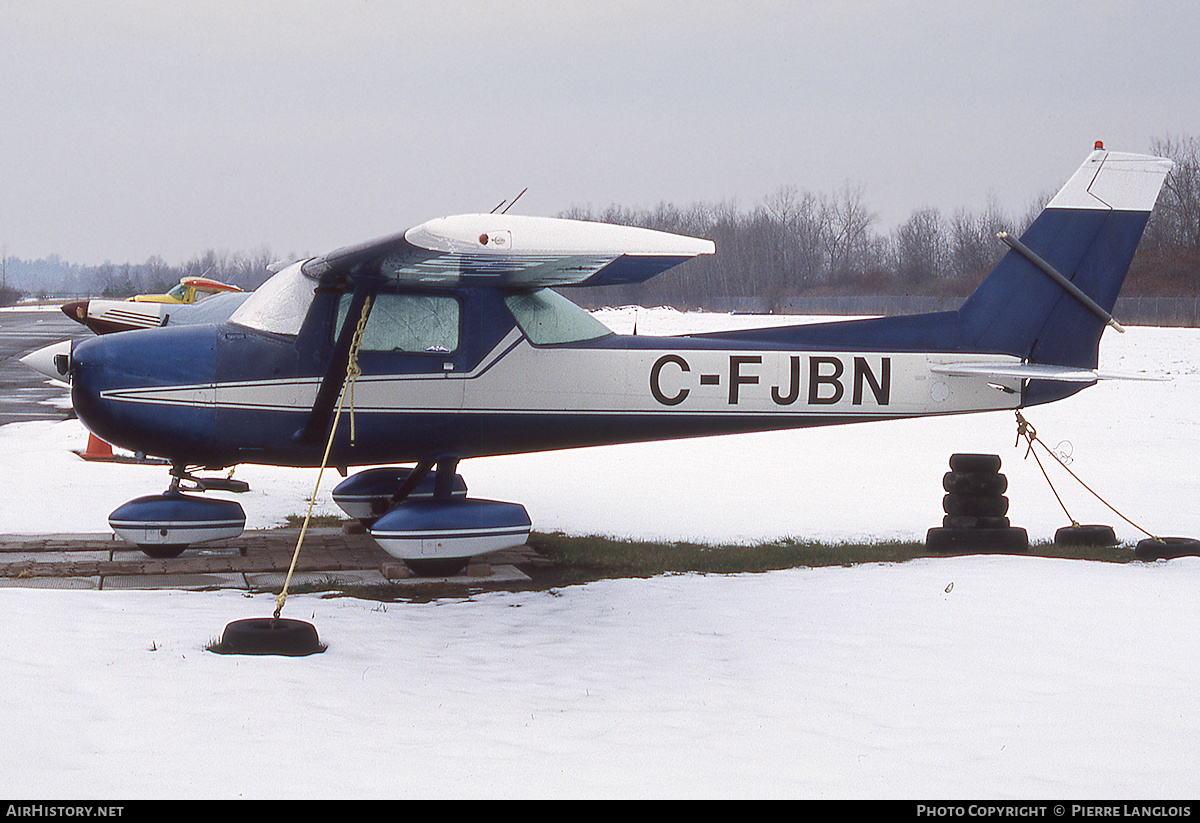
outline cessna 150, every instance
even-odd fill
[[[416,568],[442,568],[483,552],[523,544],[532,526],[522,505],[469,498],[456,466],[471,457],[651,440],[1017,408],[1063,398],[1098,380],[1098,345],[1115,301],[1170,164],[1166,159],[1107,151],[1098,145],[1019,240],[1003,237],[1011,249],[958,311],[657,338],[613,333],[553,288],[640,282],[694,256],[714,252],[712,242],[631,227],[503,214],[464,215],[433,220],[399,234],[293,264],[268,280],[224,322],[109,334],[79,342],[48,371],[69,377],[77,416],[94,434],[120,446],[170,460],[171,489],[129,502],[109,517],[115,532],[153,555],[176,553],[189,543],[240,535],[246,516],[237,502],[182,492],[237,489],[228,481],[196,475],[242,463],[349,468],[404,463],[355,473],[333,490],[334,501],[365,523],[381,547]],[[334,426],[335,408],[345,389],[355,425]]]

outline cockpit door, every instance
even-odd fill
[[[459,377],[465,365],[465,347],[462,343],[463,306],[459,297],[452,293],[381,292],[375,296],[364,328],[359,351],[359,362],[362,374],[358,381],[355,400],[381,412],[394,411],[403,413],[449,411],[462,408],[463,382]],[[341,329],[351,300],[347,294],[339,302],[335,329]]]

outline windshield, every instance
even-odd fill
[[[298,334],[302,323],[314,298],[315,281],[302,273],[300,263],[296,263],[277,273],[256,290],[231,317],[229,321],[254,329],[267,332],[294,336]]]

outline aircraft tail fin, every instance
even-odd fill
[[[960,342],[965,350],[1013,354],[1028,362],[1094,370],[1098,364],[1098,345],[1105,325],[1116,325],[1111,313],[1150,214],[1172,162],[1163,158],[1106,151],[1099,144],[1018,241],[1003,237],[1012,248],[958,311]]]
[[[970,368],[949,362],[944,373],[1020,378],[1027,381],[1021,403],[1031,405],[1065,397],[1104,376],[1097,372],[1100,339],[1106,325],[1121,326],[1112,319],[1113,308],[1162,185],[1173,164],[1165,158],[1105,151],[1100,143],[1019,239],[1002,237],[1011,248],[959,310],[709,334],[699,336],[832,348],[846,346],[884,351],[917,351],[1004,356],[989,364],[972,357]]]

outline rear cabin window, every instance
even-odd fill
[[[611,330],[583,309],[549,289],[542,289],[534,292],[514,294],[505,298],[505,302],[521,330],[535,346],[568,343],[594,339],[612,334]]]
[[[380,293],[373,301],[361,343],[360,350],[413,353],[452,353],[458,349],[459,339],[460,307],[456,298],[444,296]],[[351,295],[343,295],[339,301],[336,328],[341,329],[350,305]]]

